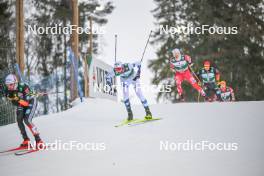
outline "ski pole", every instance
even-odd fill
[[[116,64],[117,51],[117,35],[115,35],[115,62]]]
[[[35,92],[37,93],[32,93],[29,95],[38,96],[51,95],[51,94],[64,93],[62,92]]]
[[[190,69],[192,73],[198,81],[198,83],[202,84],[200,83],[202,83],[198,77],[194,72],[192,68],[192,67],[189,66],[189,70]]]
[[[140,63],[142,62],[145,54],[146,49],[148,45],[152,32],[152,30],[151,30],[146,44],[142,55]]]
[[[198,83],[202,85],[202,83],[198,77],[194,72],[192,68],[192,67],[189,66],[189,70],[190,69],[192,73],[195,77],[197,79]],[[200,92],[198,92],[198,102],[200,102]]]
[[[198,92],[198,102],[200,102],[200,92]]]

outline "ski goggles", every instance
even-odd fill
[[[123,68],[121,67],[118,67],[114,68],[115,72],[120,73],[124,72],[123,71]]]

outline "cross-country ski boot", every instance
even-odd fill
[[[145,107],[145,110],[146,114],[145,119],[149,120],[152,119],[152,113],[150,111],[149,107]]]
[[[36,149],[40,149],[38,150],[45,149],[46,148],[44,142],[41,140],[37,141],[36,142]]]
[[[26,148],[31,147],[30,139],[26,138],[28,139],[24,139],[24,140],[20,145],[20,147]]]
[[[184,102],[185,100],[184,96],[182,95],[184,94],[177,94],[176,97],[177,100],[181,102]]]
[[[131,109],[129,109],[128,112],[128,116],[127,121],[132,121],[133,119],[133,114]]]
[[[35,137],[36,145],[36,149],[44,149],[45,148],[45,144],[44,143],[41,139],[39,135],[38,134],[33,137]]]

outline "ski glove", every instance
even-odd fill
[[[132,80],[135,81],[140,78],[141,70],[141,65],[139,65],[138,68],[138,70],[136,75],[134,79]]]
[[[20,106],[27,107],[29,106],[29,102],[24,100],[20,99],[18,102]]]
[[[15,97],[7,97],[8,100],[17,102],[20,106],[26,107],[29,106],[29,102],[19,98],[18,96],[13,96]]]
[[[135,81],[140,78],[141,72],[141,65],[142,64],[138,63],[136,65],[138,69],[137,72],[136,76],[134,77],[133,81]]]
[[[7,97],[8,100],[13,101],[19,101],[20,98],[17,96],[13,96],[15,97]]]
[[[132,80],[135,81],[141,77],[138,75]]]

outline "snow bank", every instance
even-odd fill
[[[6,155],[0,155],[0,174],[8,176],[31,176],[62,175],[67,176],[76,175],[85,176],[90,175],[95,176],[99,175],[158,176],[162,175],[201,176],[249,176],[262,176],[264,172],[263,166],[264,160],[263,144],[264,135],[263,130],[264,122],[263,115],[264,102],[215,103],[203,103],[159,104],[151,106],[154,116],[164,118],[162,120],[131,127],[125,127],[115,128],[114,126],[126,117],[126,112],[123,104],[108,100],[96,99],[89,99],[62,113],[39,117],[34,121],[41,133],[41,137],[47,142],[52,142],[59,140],[63,142],[76,141],[85,144],[104,144],[105,150],[44,151],[22,156]],[[194,150],[175,150],[175,146],[180,143],[200,143],[204,141],[215,144],[223,143],[228,144],[232,143],[237,146],[237,150],[226,151],[206,150],[202,151]],[[22,141],[16,124],[0,127],[0,150],[16,146]],[[134,111],[134,116],[141,119],[144,115],[144,110],[141,106],[137,105],[132,107]],[[169,150],[161,150],[161,143],[169,145]]]

